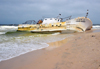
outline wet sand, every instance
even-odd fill
[[[81,33],[77,33],[73,34],[74,36],[69,37],[61,41],[60,41],[49,43],[50,46],[46,48],[39,50],[35,50],[37,51],[30,52],[26,54],[13,58],[12,59],[0,62],[0,69],[100,69],[100,32],[93,32],[92,30],[90,31],[89,31]]]

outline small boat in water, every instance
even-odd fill
[[[43,20],[44,21],[38,24],[20,24],[18,27],[18,31],[27,31],[35,33],[40,33],[55,32],[59,32],[63,33],[72,32],[83,32],[87,30],[90,30],[92,27],[92,22],[88,17],[87,19],[88,11],[87,14],[85,17],[79,17],[72,19],[69,17],[70,18],[64,21],[62,21],[62,18],[46,18]]]
[[[0,26],[0,34],[4,34],[8,32],[14,32],[18,30],[18,26]]]

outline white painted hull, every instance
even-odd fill
[[[66,23],[67,27],[69,24],[69,30],[74,30],[78,32],[83,32],[87,30],[90,30],[92,27],[92,21],[88,18],[83,17],[80,17],[70,20],[70,23]],[[80,20],[78,19],[83,20],[84,18],[84,21],[78,21],[76,20]],[[70,26],[73,25],[74,25],[74,27]],[[75,27],[76,27],[76,28],[75,29]]]

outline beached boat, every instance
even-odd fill
[[[18,30],[18,26],[0,26],[0,34],[4,34],[8,32],[14,32]]]
[[[62,21],[62,18],[46,18],[43,20],[44,21],[39,24],[22,24],[18,26],[18,31],[28,31],[36,33],[40,33],[55,32],[59,32],[63,33],[72,32],[83,32],[87,30],[90,30],[92,27],[92,22],[88,17],[87,19],[88,12],[86,16],[87,17],[79,17],[72,19],[71,20],[69,16],[69,19],[68,19],[64,21]]]
[[[43,33],[44,31],[44,33],[47,32],[83,32],[87,30],[90,30],[92,27],[92,22],[89,18],[83,17],[78,17],[78,18],[67,20],[63,22],[62,23],[61,19],[57,18],[45,18],[42,23],[43,24],[23,24],[18,26],[18,31],[27,31],[40,33],[39,32]]]

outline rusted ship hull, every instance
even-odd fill
[[[67,32],[65,33],[70,32],[83,32],[87,30],[90,30],[92,27],[92,22],[89,18],[83,17],[79,17],[74,19],[73,19],[62,22],[51,23],[47,24],[43,23],[41,24],[27,25],[21,25],[18,27],[18,31],[27,31],[36,33],[40,33],[53,32],[64,32],[62,33]]]

